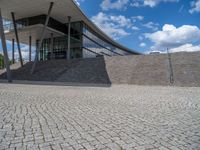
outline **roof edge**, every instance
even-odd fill
[[[91,25],[92,26],[107,38],[108,41],[112,41],[110,42],[112,43],[116,46],[122,49],[123,50],[127,51],[131,53],[140,55],[143,54],[135,50],[133,50],[122,45],[117,42],[106,34],[95,24],[88,18],[78,5],[75,1],[76,0],[72,0],[72,1],[76,8],[80,11],[83,16],[90,24],[88,24],[85,22],[89,27]]]

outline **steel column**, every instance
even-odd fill
[[[50,47],[51,56],[50,57],[51,61],[53,58],[53,48],[54,44],[53,33],[51,33]]]
[[[1,13],[1,8],[0,11],[0,29],[1,39],[2,45],[4,56],[4,61],[6,68],[8,82],[12,82],[11,72],[10,68],[8,55],[7,50],[7,48],[5,36],[3,24],[3,19]]]
[[[71,16],[68,16],[68,46],[67,55],[66,53],[67,57],[66,57],[69,61],[70,59],[70,52],[71,44],[70,46],[71,42],[70,44],[71,40],[70,37],[71,39]]]
[[[31,59],[32,53],[32,38],[33,37],[29,36],[29,62],[31,62],[31,61],[32,57]]]
[[[38,60],[37,57],[38,59],[39,51],[41,48],[45,34],[47,25],[48,25],[50,16],[53,6],[53,4],[55,3],[51,2],[49,8],[45,23],[45,24],[42,31],[40,39],[38,48],[36,49],[36,53],[34,62],[31,70],[31,74],[33,74],[35,70],[36,64]]]
[[[17,28],[15,17],[14,12],[11,12],[12,19],[15,33],[17,45],[18,48],[19,58],[21,66],[23,66],[23,63],[21,51],[19,40]]]
[[[14,65],[15,61],[15,41],[16,40],[12,39],[12,62]]]

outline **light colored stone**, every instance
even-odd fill
[[[61,149],[65,150],[74,149],[86,149],[90,150],[97,149],[154,149],[200,149],[199,141],[200,133],[200,103],[199,99],[200,95],[200,88],[190,88],[168,87],[116,85],[109,88],[97,87],[76,87],[54,86],[30,85],[4,84],[0,84],[0,149]]]

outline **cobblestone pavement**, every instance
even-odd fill
[[[163,150],[167,149],[176,150],[189,150],[191,149],[200,150],[200,88],[159,87],[137,86],[130,86],[126,85],[114,86],[110,88],[90,87],[76,87],[54,86],[49,86],[4,84],[0,84],[0,149],[17,149],[61,150],[81,150],[86,149],[91,150],[96,149],[109,150],[136,149],[140,150],[147,149],[158,149]]]

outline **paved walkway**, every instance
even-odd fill
[[[86,149],[91,150],[95,149],[99,150],[146,149],[158,149],[162,150],[169,149],[174,150],[178,149],[183,150],[188,150],[192,149],[196,150],[200,150],[200,88],[157,87],[139,86],[116,86],[109,88],[76,87],[56,86],[48,86],[4,84],[0,84],[0,149],[18,149],[61,150],[78,150]]]

